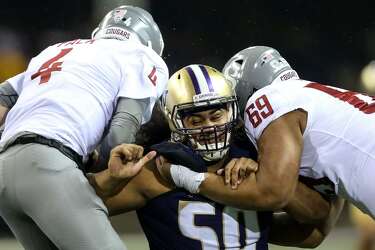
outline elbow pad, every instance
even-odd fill
[[[0,105],[1,105],[10,109],[13,107],[16,102],[18,98],[18,95],[11,85],[7,82],[3,82],[5,83],[0,84]]]

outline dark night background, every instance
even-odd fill
[[[266,45],[274,47],[284,56],[303,78],[341,86],[353,89],[359,89],[359,73],[375,56],[374,42],[375,38],[375,19],[371,2],[349,1],[247,1],[241,0],[233,1],[192,1],[152,0],[147,6],[159,25],[164,37],[165,43],[164,57],[172,73],[187,64],[196,63],[208,64],[221,69],[227,59],[239,50],[252,45]],[[101,17],[94,14],[99,1],[85,0],[45,1],[26,1],[22,3],[17,1],[2,0],[0,12],[0,29],[16,32],[21,42],[20,47],[27,59],[35,55],[48,44],[80,37],[87,38]],[[100,7],[106,12],[114,6],[102,1]],[[0,33],[0,46],[4,39],[4,35]],[[127,1],[115,1],[121,3],[127,3]]]

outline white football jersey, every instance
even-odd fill
[[[327,177],[334,185],[336,194],[351,201],[368,213],[375,215],[375,106],[375,98],[365,95],[329,86],[307,81],[294,79],[286,81],[278,81],[255,92],[248,101],[245,113],[245,124],[248,136],[255,146],[264,129],[274,120],[287,113],[297,109],[303,109],[308,113],[307,125],[303,135],[304,139],[300,170],[300,175],[317,179]]]
[[[168,79],[168,69],[163,59],[151,49],[135,41],[121,41],[112,39],[84,40],[79,39],[72,41],[57,44],[49,47],[31,60],[26,71],[8,80],[19,95],[17,102],[8,114],[5,123],[5,129],[0,142],[2,146],[16,135],[25,131],[36,133],[45,137],[58,140],[84,157],[94,150],[102,137],[103,132],[108,125],[119,97],[139,99],[150,98],[150,104],[143,116],[142,124],[150,119],[153,106],[164,90]]]

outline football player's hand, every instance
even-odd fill
[[[230,184],[233,189],[236,189],[239,184],[248,176],[252,173],[256,172],[258,169],[258,163],[249,158],[242,157],[240,158],[235,158],[230,161],[224,168],[217,170],[217,174],[226,176],[225,177],[225,183],[226,185]]]
[[[171,176],[170,167],[171,169],[171,163],[170,163],[162,156],[158,156],[155,161],[156,163],[157,168],[162,178],[171,186],[175,186],[174,182]]]
[[[122,144],[118,146],[111,150],[108,166],[109,173],[112,178],[121,179],[126,179],[131,178],[138,174],[144,165],[151,160],[156,156],[156,152],[152,151],[147,154],[143,157],[143,147],[133,144]]]

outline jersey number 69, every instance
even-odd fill
[[[245,111],[253,127],[255,128],[261,124],[262,120],[274,113],[274,112],[270,103],[268,100],[266,95],[262,95],[247,107]]]

